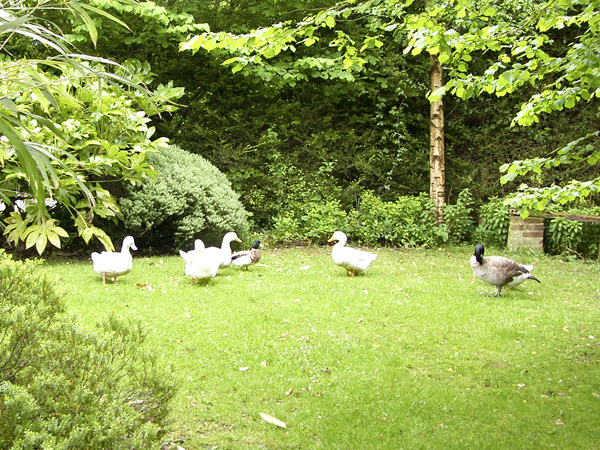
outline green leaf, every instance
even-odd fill
[[[229,65],[235,62],[238,62],[239,60],[239,58],[238,57],[235,57],[228,59],[223,62],[222,65]]]
[[[217,48],[217,43],[215,40],[211,39],[207,39],[201,44],[204,49],[209,52]]]
[[[8,224],[5,229],[3,234],[7,236],[8,241],[16,244],[20,241],[25,239],[26,235],[28,226],[32,219],[25,219],[17,212],[11,212],[8,218],[4,220]]]
[[[600,160],[600,151],[596,151],[587,158],[587,162],[589,165],[593,165],[597,164]]]
[[[8,13],[6,9],[3,10],[4,15],[4,19],[8,21],[0,25],[0,34],[4,34],[8,31],[13,30],[17,28],[26,23],[29,19],[28,15],[24,15],[20,17],[16,17]]]
[[[109,19],[111,21],[116,23],[120,25],[128,30],[130,30],[129,26],[126,23],[115,16],[102,9],[92,6],[93,5],[82,3],[84,4],[80,4],[81,7]]]
[[[84,22],[88,30],[91,39],[95,47],[97,45],[98,33],[95,23],[86,11],[84,11],[80,3],[76,0],[70,0],[70,3],[77,12],[79,16]]]
[[[436,101],[443,97],[446,91],[446,86],[442,86],[429,94],[427,99],[431,102],[432,102]]]
[[[451,60],[451,54],[444,52],[442,52],[438,57],[439,62],[442,64],[444,64]]]
[[[565,102],[564,105],[566,108],[570,109],[574,108],[575,104],[576,104],[575,99],[575,98],[571,96],[572,97],[568,97]]]
[[[10,124],[0,116],[0,131],[10,142],[15,148],[17,156],[31,186],[32,191],[42,211],[45,213],[45,189],[43,181],[47,179],[46,165],[41,162],[39,158],[35,158],[33,154]]]
[[[411,51],[411,55],[415,56],[420,54],[421,53],[423,49],[419,47],[413,47]]]

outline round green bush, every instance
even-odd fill
[[[224,233],[228,231],[236,231],[241,237],[248,233],[248,215],[225,175],[203,157],[188,152],[172,144],[161,152],[148,155],[148,163],[152,165],[158,174],[156,179],[147,178],[140,186],[127,186],[127,196],[119,199],[124,218],[124,226],[147,246],[162,248],[192,244],[195,238],[202,238],[206,244],[219,244]]]
[[[37,261],[15,261],[0,250],[0,449],[69,449],[102,450],[158,448],[166,427],[170,404],[175,392],[172,374],[157,365],[152,355],[144,346],[145,333],[139,324],[122,321],[110,316],[97,330],[92,331],[80,326],[74,318],[66,314],[64,300],[53,280],[42,271]]]

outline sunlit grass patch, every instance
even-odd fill
[[[141,319],[150,331],[150,342],[162,359],[172,363],[181,387],[173,412],[174,429],[169,439],[187,449],[212,448],[391,448],[597,448],[600,444],[600,275],[600,266],[595,262],[569,262],[533,254],[518,256],[525,263],[532,263],[542,284],[526,282],[514,290],[506,289],[500,299],[489,296],[495,289],[479,281],[471,285],[470,248],[402,250],[373,249],[379,256],[367,272],[352,279],[330,260],[330,248],[263,249],[261,264],[247,270],[225,269],[207,286],[192,285],[183,273],[183,260],[178,257],[134,258],[134,270],[115,285],[104,286],[87,261],[49,263],[68,289],[69,307],[92,323],[112,311]],[[276,427],[260,418],[261,411],[284,421],[287,428]]]

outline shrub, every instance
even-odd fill
[[[351,214],[349,220],[349,233],[360,242],[370,245],[385,244],[408,246],[425,245],[433,245],[443,239],[439,228],[434,226],[435,220],[433,209],[433,204],[425,193],[418,196],[400,196],[395,202],[386,202],[377,197],[371,192],[363,192],[360,197],[360,208]]]
[[[444,222],[447,229],[449,243],[458,244],[467,242],[471,242],[475,226],[475,222],[472,217],[474,200],[469,189],[465,188],[459,193],[456,204],[448,204],[444,206]]]
[[[126,228],[140,238],[146,241],[147,245],[162,247],[188,244],[198,237],[202,238],[206,243],[220,243],[223,233],[234,230],[241,236],[248,233],[247,213],[227,178],[214,166],[201,156],[192,154],[175,146],[170,146],[161,152],[150,154],[148,160],[158,173],[157,179],[148,178],[138,187],[127,186],[127,196],[120,200]]]
[[[0,381],[0,448],[55,448],[111,450],[116,449],[138,449],[156,447],[165,427],[169,404],[174,394],[174,385],[167,373],[156,365],[155,361],[144,347],[145,333],[138,324],[126,323],[111,317],[95,332],[84,329],[71,317],[66,314],[63,300],[53,281],[39,269],[39,264],[31,261],[17,262],[0,252]]]
[[[293,209],[288,209],[278,215],[274,222],[274,227],[272,231],[272,238],[276,241],[284,242],[294,240],[308,240],[314,243],[325,243],[335,230],[344,230],[346,226],[346,213],[342,209],[339,200],[322,200],[320,196],[316,195],[311,198],[308,202],[299,204]]]
[[[546,222],[545,231],[545,239],[544,243],[546,252],[553,254],[559,254],[569,250],[573,251],[579,247],[582,241],[583,227],[583,223],[561,217],[557,217]]]
[[[597,258],[599,254],[599,248],[600,224],[596,223],[583,222],[572,220],[562,217],[556,217],[546,221],[545,225],[544,248],[546,253],[555,254],[563,254],[578,257]],[[600,207],[593,208],[571,208],[563,212],[574,214],[596,216],[600,216]]]
[[[510,223],[509,210],[508,206],[504,205],[503,200],[493,197],[489,202],[481,206],[479,213],[481,222],[476,233],[480,242],[484,242],[488,245],[492,245],[504,248],[507,244],[509,224]]]

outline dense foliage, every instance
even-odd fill
[[[488,202],[480,207],[480,214],[481,222],[477,230],[477,239],[481,242],[501,247],[505,246],[507,242],[509,226],[510,222],[509,209],[500,198],[494,197]]]
[[[299,202],[277,216],[274,226],[268,235],[276,241],[286,242],[292,240],[298,241],[307,240],[323,244],[334,230],[345,230],[351,238],[361,243],[374,246],[380,245],[403,246],[407,247],[470,243],[476,230],[475,226],[472,196],[469,190],[465,189],[459,193],[456,203],[446,205],[444,211],[446,218],[445,224],[437,225],[435,220],[434,205],[425,193],[415,196],[401,195],[392,200],[384,200],[370,191],[362,191],[355,207],[345,211],[333,194],[328,200],[319,195],[308,196],[303,203]]]
[[[54,22],[59,19],[66,23],[82,22],[90,39],[96,42],[98,30],[88,11],[98,13],[95,7],[68,0],[53,2],[42,0],[37,6],[24,1],[12,2],[10,9],[2,9],[0,34],[6,54],[0,56],[0,73],[4,79],[0,89],[0,131],[3,135],[0,145],[0,200],[15,207],[3,218],[7,240],[15,245],[22,241],[42,254],[48,243],[61,248],[61,239],[69,237],[65,227],[75,229],[85,242],[97,237],[108,250],[113,248],[111,240],[104,230],[93,225],[94,216],[119,218],[115,200],[102,186],[101,180],[116,178],[132,183],[153,172],[145,162],[145,154],[164,145],[165,139],[154,135],[154,128],[149,124],[151,116],[176,109],[171,102],[183,94],[182,88],[173,88],[172,83],[158,84],[153,91],[147,88],[153,77],[148,63],[122,59],[122,65],[104,58],[72,53],[75,49]],[[125,26],[116,17],[104,12],[102,19]],[[60,205],[58,218],[49,209],[56,205]]]
[[[157,445],[166,425],[169,404],[174,394],[174,384],[164,367],[159,367],[144,345],[145,333],[139,324],[125,322],[110,316],[95,332],[85,329],[66,313],[64,300],[52,278],[43,272],[37,261],[17,262],[1,251],[0,263],[0,447],[6,449],[30,449],[55,448],[111,450],[149,448]]]
[[[557,216],[546,221],[545,227],[544,248],[546,252],[553,254],[559,254],[566,255],[571,258],[596,258],[600,259],[600,223],[596,222],[589,222],[577,220],[573,220],[566,217]],[[576,206],[562,210],[561,213],[583,216],[600,216],[600,207],[577,207]]]
[[[174,245],[186,245],[191,247],[195,238],[201,238],[207,244],[219,244],[223,234],[229,231],[236,231],[241,237],[248,233],[247,214],[225,175],[203,157],[188,152],[176,146],[169,146],[159,152],[148,155],[148,161],[158,173],[156,179],[147,177],[139,186],[132,187],[126,185],[126,194],[120,200],[120,205],[123,212],[125,228],[136,236],[139,245],[173,249]]]
[[[381,0],[373,2],[340,2],[316,12],[310,10],[302,19],[268,24],[242,32],[221,31],[205,32],[182,43],[182,50],[213,52],[233,72],[261,78],[276,85],[289,84],[296,86],[310,77],[331,80],[351,80],[362,87],[367,80],[377,79],[383,86],[387,80],[378,68],[386,63],[388,53],[401,55],[397,69],[419,67],[408,83],[389,84],[402,88],[408,85],[419,88],[419,77],[430,61],[419,56],[425,52],[436,57],[448,69],[449,79],[443,87],[427,96],[432,100],[448,93],[466,101],[481,97],[466,108],[460,106],[461,116],[458,120],[466,125],[459,135],[446,134],[452,146],[450,153],[464,145],[460,138],[466,137],[470,151],[479,141],[478,132],[487,138],[490,128],[485,122],[474,128],[470,123],[469,110],[484,104],[485,108],[477,119],[493,117],[500,134],[493,153],[486,152],[471,172],[496,172],[501,162],[497,158],[504,155],[520,161],[500,167],[506,173],[503,182],[533,172],[537,175],[545,168],[585,161],[594,167],[598,161],[597,134],[594,125],[565,132],[551,125],[523,133],[517,142],[510,127],[515,124],[529,126],[544,120],[546,113],[558,113],[570,123],[583,124],[572,117],[584,111],[584,117],[592,117],[598,106],[585,104],[595,99],[597,87],[596,55],[598,34],[597,19],[598,2],[527,2],[516,5],[512,2],[496,1],[476,2],[457,0],[447,4],[433,1],[427,4]],[[529,177],[537,187],[515,198],[513,205],[543,209],[548,202],[564,203],[598,191],[598,179],[580,164],[579,173],[590,173],[590,182],[573,182],[564,172],[543,177]],[[558,158],[534,158],[561,147]],[[485,100],[488,94],[509,98],[507,102]],[[453,162],[459,166],[469,164],[469,156]],[[471,174],[465,173],[461,181],[466,186]],[[516,147],[505,146],[508,141],[518,143]],[[407,90],[399,88],[396,94],[401,96]],[[532,148],[531,156],[521,150]],[[548,182],[558,185],[547,189]],[[568,185],[564,190],[558,184]]]
[[[438,2],[400,2],[381,0],[365,2],[295,1],[224,3],[171,0],[148,2],[88,0],[81,16],[43,8],[36,12],[44,24],[54,24],[81,53],[121,62],[128,72],[111,62],[97,73],[114,73],[122,78],[111,89],[135,80],[164,87],[153,103],[175,98],[173,86],[185,87],[184,106],[171,114],[153,115],[147,130],[157,129],[151,139],[160,144],[163,136],[193,153],[203,156],[225,174],[249,214],[253,231],[271,233],[276,240],[298,239],[324,242],[327,227],[346,222],[360,212],[361,199],[369,192],[385,203],[427,192],[429,167],[429,54],[438,54],[446,69],[445,109],[447,215],[457,214],[458,193],[469,187],[471,199],[469,221],[485,215],[483,208],[492,197],[503,198],[517,189],[514,183],[501,184],[499,169],[506,171],[503,180],[518,179],[535,189],[556,185],[553,192],[565,202],[577,196],[559,189],[573,180],[592,180],[596,175],[597,120],[598,102],[590,88],[594,74],[586,72],[594,57],[592,42],[598,25],[592,18],[598,2],[526,2],[454,0],[442,8]],[[49,212],[50,221],[39,224],[31,213],[22,211],[8,223],[11,241],[24,238],[27,245],[59,244],[64,232],[109,242],[105,219],[122,220],[118,205],[104,181],[132,176],[128,168],[122,177],[123,161],[108,160],[101,147],[89,148],[94,161],[106,161],[90,176],[86,158],[83,166],[69,165],[80,177],[69,178],[77,195],[57,199],[67,207]],[[585,72],[589,100],[558,90],[562,71],[571,67]],[[452,219],[439,230],[439,238],[454,242],[473,239],[468,225]],[[57,51],[40,46],[32,48],[23,36],[6,43],[12,54],[41,58]],[[514,119],[531,98],[537,106],[529,110],[539,121],[526,128],[516,128]],[[548,87],[557,103],[548,116],[535,95]],[[534,205],[539,191],[524,191],[511,206]],[[135,94],[132,112],[145,111],[144,121],[151,111],[137,103],[142,96]],[[126,167],[151,171],[141,156]],[[132,125],[113,114],[113,124],[124,129]],[[125,64],[132,57],[151,63],[153,75],[146,64]],[[124,156],[134,148],[123,142],[117,154]],[[78,185],[76,180],[87,181],[90,195]],[[565,83],[572,83],[574,72],[565,74]],[[534,71],[536,62],[544,67],[540,74]],[[60,176],[67,171],[56,165],[55,170]],[[30,210],[41,202],[28,202]],[[550,198],[536,205],[546,207]],[[593,184],[582,195],[593,192]],[[64,109],[66,115],[77,111]]]

